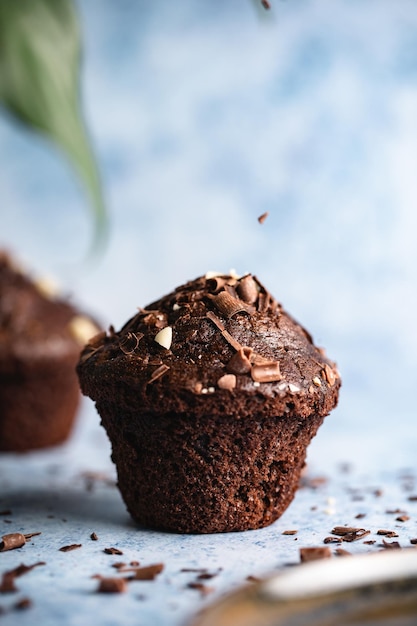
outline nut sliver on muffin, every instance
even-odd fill
[[[294,497],[305,460],[307,447],[325,417],[337,404],[340,380],[336,367],[313,343],[310,335],[291,317],[254,276],[216,275],[210,273],[189,282],[138,312],[116,334],[112,329],[85,347],[77,368],[82,391],[94,400],[112,445],[112,457],[117,467],[119,488],[132,518],[145,527],[184,533],[209,533],[256,529],[272,523],[284,512]]]

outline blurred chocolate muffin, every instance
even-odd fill
[[[71,304],[53,295],[48,282],[34,281],[14,264],[10,256],[0,250],[0,451],[24,452],[56,445],[66,440],[71,431],[80,398],[79,386],[75,370],[81,348],[91,335],[99,332],[93,322],[78,312]]]
[[[269,525],[282,514],[294,497],[305,460],[307,446],[325,417],[337,404],[340,378],[335,366],[313,343],[310,335],[291,317],[254,276],[216,275],[210,273],[186,284],[140,311],[118,332],[103,333],[85,347],[77,368],[82,391],[93,399],[112,444],[112,457],[117,467],[119,487],[131,516],[143,526],[185,533],[208,533],[253,529]]]

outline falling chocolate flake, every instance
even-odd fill
[[[226,374],[219,378],[217,382],[217,385],[220,389],[232,391],[236,386],[236,376],[237,375],[229,373],[231,374]]]
[[[100,578],[99,583],[97,590],[98,593],[123,593],[127,591],[128,587],[125,579],[121,578],[109,577]]]
[[[263,7],[267,10],[268,10],[272,7],[271,6],[268,0],[261,0],[261,3]]]
[[[259,292],[258,286],[252,275],[249,274],[241,278],[236,288],[236,289],[239,296],[245,303],[250,304],[255,304],[258,298]]]
[[[229,292],[225,291],[221,291],[220,293],[214,296],[210,296],[210,298],[214,304],[221,314],[228,318],[230,318],[239,313],[244,313],[249,314],[249,312],[246,303],[230,294]]]
[[[306,548],[300,548],[300,558],[301,562],[307,562],[311,561],[324,559],[331,558],[332,554],[330,548],[326,547],[308,547]]]
[[[120,550],[114,547],[109,547],[111,548],[106,548],[102,551],[105,553],[111,555],[123,555],[123,552]]]
[[[148,382],[150,384],[154,382],[158,379],[165,375],[169,370],[170,368],[167,364],[162,364],[154,370]]]
[[[269,215],[269,212],[267,211],[258,217],[258,222],[261,224],[263,224]],[[267,0],[262,0],[262,3],[265,8],[268,9],[270,8],[269,2],[265,1]]]
[[[62,552],[67,552],[72,551],[81,547],[82,547],[82,544],[71,544],[69,545],[64,546],[58,549]]]
[[[240,347],[237,351],[232,357],[226,366],[226,370],[230,373],[235,374],[246,374],[250,372],[252,366],[250,360],[251,356],[253,352],[252,348],[248,347]]]
[[[98,537],[96,533],[94,532],[92,532],[90,536],[90,539],[94,541],[97,541],[98,539]]]
[[[282,375],[280,371],[279,361],[268,361],[264,363],[255,364],[251,365],[251,376],[254,381],[262,383],[269,382],[273,382],[278,381],[282,379]]]
[[[131,571],[135,574],[129,580],[153,580],[163,571],[164,567],[164,563],[158,563],[153,565],[136,568],[132,568]],[[128,569],[124,571],[129,571]]]

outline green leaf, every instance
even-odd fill
[[[0,0],[0,100],[12,115],[29,127],[49,137],[67,156],[84,184],[94,216],[95,226],[95,247],[103,243],[107,232],[107,213],[98,169],[84,123],[80,98],[81,35],[75,7],[72,0]]]

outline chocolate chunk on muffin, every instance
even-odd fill
[[[138,312],[117,333],[112,329],[86,346],[77,367],[82,391],[93,399],[112,444],[112,457],[117,467],[119,488],[132,517],[145,527],[187,533],[209,533],[255,529],[271,524],[282,514],[294,497],[305,460],[307,446],[326,416],[337,404],[340,378],[334,363],[327,359],[323,350],[315,347],[309,333],[289,315],[254,276],[216,275],[210,273],[184,285]]]
[[[10,256],[0,250],[0,451],[23,452],[56,445],[66,440],[71,431],[81,395],[75,370],[82,347],[92,334],[99,331],[90,319],[82,315],[69,303],[53,294],[49,284],[45,281],[35,281],[15,266]]]

